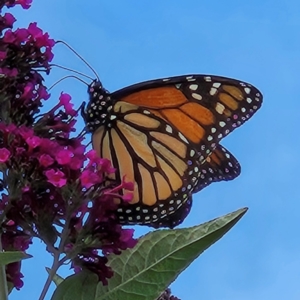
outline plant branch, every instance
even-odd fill
[[[5,265],[1,264],[0,265],[0,299],[2,300],[6,300],[8,296],[7,280],[6,279]],[[0,232],[0,252],[3,252],[2,246],[1,239],[2,234]]]

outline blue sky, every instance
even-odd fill
[[[299,299],[300,254],[299,223],[300,198],[299,169],[299,125],[300,95],[299,91],[300,47],[300,5],[298,1],[269,0],[256,1],[199,1],[195,0],[173,1],[85,1],[36,0],[30,10],[13,9],[20,27],[25,26],[30,22],[35,21],[56,40],[62,39],[76,49],[96,70],[106,88],[112,91],[143,80],[193,73],[222,75],[247,81],[259,88],[264,96],[264,105],[252,119],[230,135],[222,142],[238,159],[242,167],[242,175],[232,182],[215,183],[195,196],[192,211],[183,224],[184,227],[196,225],[245,206],[250,208],[244,218],[222,239],[195,261],[172,285],[172,292],[183,300],[196,299],[214,300]],[[27,299],[37,299],[46,276],[44,266],[50,266],[51,257],[44,254],[46,248],[38,240],[29,252],[34,255],[33,259],[24,262],[25,285],[21,292],[14,292],[11,299],[20,299],[21,295]],[[83,100],[87,100],[86,87],[77,81],[69,79],[57,86],[53,92],[53,104],[60,91],[69,92],[78,106]],[[55,47],[55,62],[94,76],[79,59],[63,46]],[[48,81],[49,85],[68,73],[55,69]],[[138,229],[137,234],[144,233],[146,229]]]

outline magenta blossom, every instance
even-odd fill
[[[6,6],[8,7],[12,7],[16,5],[21,5],[23,9],[27,9],[31,6],[32,0],[6,0],[5,3]]]
[[[67,180],[64,173],[58,170],[55,170],[51,169],[47,171],[46,170],[45,174],[48,179],[48,182],[52,183],[54,186],[58,187],[62,187],[66,185]]]
[[[50,97],[44,84],[44,76],[50,73],[50,63],[53,58],[52,50],[55,42],[33,22],[26,28],[13,29],[14,17],[10,14],[0,15],[0,75],[1,79],[0,92],[0,182],[0,216],[2,232],[1,239],[4,251],[26,251],[31,243],[33,237],[40,238],[46,245],[46,249],[55,257],[60,250],[59,257],[65,256],[65,260],[57,261],[55,265],[71,260],[75,271],[87,269],[98,275],[99,281],[106,283],[108,278],[112,277],[113,271],[107,265],[107,254],[112,253],[120,254],[122,250],[133,247],[137,242],[133,237],[133,230],[125,229],[119,224],[116,212],[120,201],[132,201],[133,184],[125,181],[125,177],[119,185],[108,176],[116,171],[109,160],[100,158],[94,150],[87,152],[83,134],[76,135],[75,126],[79,108],[75,111],[70,94],[62,93],[58,99],[50,99],[54,105],[48,112],[42,105]],[[23,285],[21,269],[21,262],[7,265],[6,270],[7,279],[18,289]],[[8,0],[0,3],[0,13],[3,6],[12,7],[18,4],[25,8],[30,6],[31,0]],[[60,242],[62,247],[56,247]]]
[[[11,154],[9,150],[5,148],[0,148],[0,163],[4,163],[9,159],[10,155]]]
[[[62,165],[65,165],[70,163],[73,156],[73,153],[69,150],[67,149],[63,149],[61,150],[57,153],[55,157],[57,162]]]
[[[39,158],[39,163],[40,161],[41,166],[46,167],[51,166],[54,162],[54,160],[50,155],[46,154],[42,154]]]
[[[75,116],[77,115],[77,111],[73,109],[73,104],[69,101],[71,101],[71,97],[70,95],[65,93],[61,93],[61,95],[59,99],[60,103],[64,108],[67,114],[71,116]]]
[[[80,178],[81,183],[82,187],[86,188],[87,189],[94,185],[96,183],[98,183],[102,181],[102,178],[96,173],[92,171],[88,170],[84,170],[81,175]]]

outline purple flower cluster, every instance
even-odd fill
[[[158,300],[181,300],[175,296],[171,295],[171,291],[168,287],[157,299]]]
[[[71,137],[79,110],[74,110],[70,95],[62,93],[57,104],[48,112],[41,112],[43,101],[49,98],[41,73],[49,74],[51,61],[53,57],[52,48],[56,43],[33,22],[25,29],[13,30],[14,17],[9,13],[2,14],[2,8],[18,4],[26,9],[30,7],[31,0],[11,0],[9,1],[0,1],[0,165],[0,230],[1,242],[4,250],[13,250],[26,251],[30,245],[34,236],[44,241],[47,246],[47,250],[57,257],[64,253],[64,258],[57,262],[61,264],[67,260],[71,260],[75,273],[86,268],[97,274],[100,280],[105,284],[112,275],[112,270],[106,266],[107,260],[106,255],[112,253],[118,254],[123,250],[134,246],[136,242],[131,229],[123,229],[118,223],[115,213],[122,189],[133,190],[133,184],[124,181],[118,186],[113,180],[108,181],[108,175],[116,172],[108,160],[99,158],[93,150],[87,152],[83,142],[83,136]],[[7,279],[19,290],[22,286],[21,262],[6,266]],[[122,197],[124,201],[130,201],[132,197],[131,193]]]

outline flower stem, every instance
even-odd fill
[[[52,266],[48,275],[48,277],[43,288],[43,289],[39,298],[39,300],[43,300],[45,297],[47,293],[52,281],[54,276],[56,273],[58,269],[61,265],[59,261],[59,253],[56,253],[54,256],[54,258]]]
[[[0,299],[3,300],[7,300],[8,294],[7,282],[6,278],[5,265],[1,264],[0,265]],[[2,248],[1,237],[1,232],[0,235],[0,252],[4,251],[3,250]]]
[[[65,241],[68,235],[69,225],[69,219],[71,218],[67,218],[67,221],[63,228],[61,235],[60,243],[57,251],[54,252],[54,258],[52,266],[47,279],[44,286],[40,296],[38,300],[44,300],[52,281],[56,273],[60,266],[64,263],[65,259],[59,260],[59,258],[62,252],[63,254],[63,250],[65,243]]]

